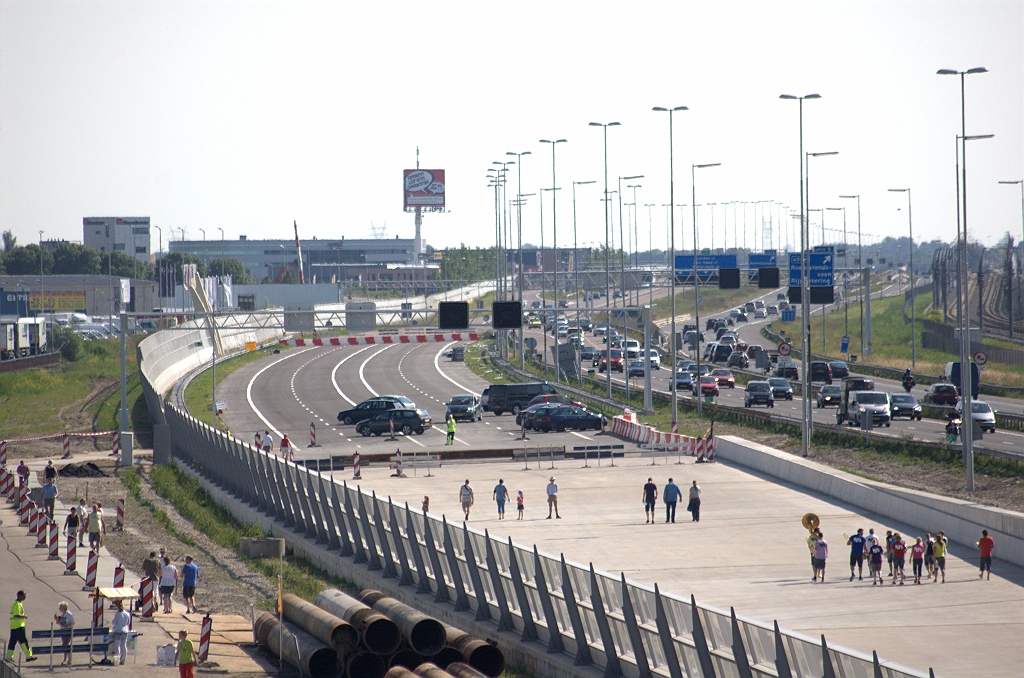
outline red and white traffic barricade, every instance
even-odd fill
[[[50,521],[46,512],[40,509],[37,515],[37,539],[36,548],[48,548],[48,528]]]
[[[30,522],[30,507],[31,503],[28,497],[29,493],[27,486],[23,485],[19,485],[18,489],[19,493],[19,506],[20,524],[25,524]]]
[[[98,629],[103,627],[104,617],[103,599],[97,590],[93,595],[92,618],[92,629]]]
[[[62,442],[63,452],[62,459],[69,458],[71,453],[70,450],[70,437],[66,431],[62,435]]]
[[[59,560],[59,529],[55,521],[50,521],[48,525],[48,546],[49,544],[48,560]]]
[[[121,446],[120,431],[114,431],[112,435],[112,451],[111,456],[118,455],[121,453]]]
[[[212,619],[208,613],[202,620],[200,638],[198,652],[198,660],[201,662],[207,662],[209,655],[209,651],[212,632]]]
[[[113,588],[124,588],[125,570],[122,564],[118,563],[113,572]],[[115,609],[117,605],[117,601],[112,599],[110,606],[111,609]]]
[[[309,339],[293,338],[280,340],[278,344],[300,347],[341,346],[372,345],[440,343],[464,341],[478,341],[482,336],[476,332],[464,332],[462,333],[439,333],[404,335],[380,335],[332,337],[325,339],[317,338]]]
[[[353,455],[353,480],[361,480],[360,459],[360,455],[357,451]]]
[[[98,551],[89,548],[88,555],[87,566],[84,590],[90,590],[95,588],[96,584],[98,569]]]
[[[155,580],[149,577],[145,577],[140,581],[141,614],[143,618],[152,620],[154,612],[154,596]]]
[[[2,481],[0,481],[0,491],[5,497],[8,503],[13,503],[15,497],[14,490],[14,477],[12,473],[6,469],[2,469]]]
[[[38,532],[38,520],[39,512],[35,503],[30,501],[27,513],[28,515],[28,535],[36,535]]]
[[[67,536],[66,555],[66,565],[65,574],[72,574],[76,573],[77,567],[77,535],[73,533]]]
[[[7,440],[0,440],[0,466],[6,466],[7,462]]]
[[[395,465],[396,471],[395,477],[405,477],[403,473],[403,467],[402,452],[400,449],[396,449]]]
[[[257,431],[254,435],[254,445],[257,450],[262,449],[262,435]]]
[[[310,422],[310,442],[309,447],[317,447],[316,440],[316,429],[315,422]]]
[[[116,521],[114,529],[116,531],[123,531],[125,519],[125,499],[120,497],[117,501],[116,510]]]

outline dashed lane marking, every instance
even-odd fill
[[[286,354],[281,358],[260,369],[249,381],[246,388],[246,397],[248,404],[252,410],[263,423],[279,437],[283,437],[283,435],[262,413],[256,406],[252,398],[252,389],[253,385],[259,376],[272,367],[288,359],[308,352],[311,349],[304,349],[296,352]]]

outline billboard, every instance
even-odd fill
[[[86,295],[84,291],[82,292],[45,292],[45,309],[41,310],[58,312],[65,311],[80,311],[84,312],[86,309]],[[28,307],[30,311],[40,311],[40,293],[29,293]]]
[[[403,206],[406,211],[422,208],[433,211],[443,211],[445,207],[445,170],[408,169],[403,171]]]

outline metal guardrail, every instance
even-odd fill
[[[19,665],[15,665],[9,658],[4,657],[0,659],[0,678],[23,678],[23,676],[20,672],[20,661]]]
[[[711,607],[618,577],[538,550],[498,539],[464,525],[448,524],[445,517],[415,511],[262,451],[224,434],[169,405],[164,414],[171,425],[174,455],[222,488],[292,530],[338,551],[338,556],[434,597],[434,602],[466,611],[542,651],[562,653],[574,658],[577,665],[593,665],[611,677],[723,675],[755,678],[886,675],[892,678],[924,678],[925,674],[821,641]]]

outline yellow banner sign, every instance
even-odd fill
[[[255,351],[259,348],[258,347],[256,342],[246,342],[245,345],[245,349],[247,352],[251,351]]]
[[[45,308],[41,310],[40,303],[40,294],[36,293],[30,293],[29,298],[29,309],[35,311],[43,310],[56,312],[67,311],[86,311],[86,294],[83,292],[46,292],[43,298],[45,304]]]

